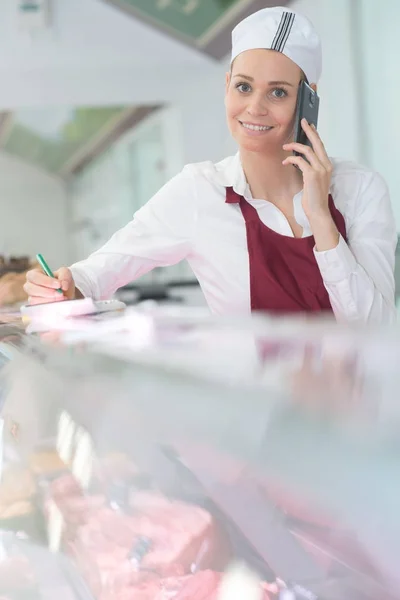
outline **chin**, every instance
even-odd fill
[[[266,142],[266,140],[243,138],[242,136],[238,136],[235,138],[240,149],[245,151],[258,153],[263,154],[274,154],[279,152],[279,148],[276,143]]]
[[[231,129],[231,134],[241,150],[244,150],[250,152],[265,154],[277,154],[282,153],[282,146],[284,142],[281,139],[281,132],[271,132],[265,136],[254,136],[254,137],[243,132],[242,128],[238,129],[236,126]]]

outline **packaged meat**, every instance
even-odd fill
[[[51,482],[49,492],[50,496],[55,500],[62,500],[72,496],[81,496],[83,493],[82,489],[75,478],[70,472],[64,475],[57,478]]]
[[[60,550],[68,540],[73,540],[79,527],[87,522],[91,513],[101,507],[105,504],[105,496],[85,495],[82,489],[71,474],[67,474],[60,477],[48,484],[48,488],[43,490],[44,494],[43,500],[45,517],[46,517],[49,543],[53,551]]]
[[[216,600],[222,577],[221,574],[211,571],[203,571],[191,576],[184,577],[177,579],[173,577],[162,582],[160,590],[154,600],[166,600],[172,598],[175,600]]]
[[[116,594],[104,595],[101,600],[218,600],[223,574],[209,570],[204,571],[200,571],[194,575],[148,580],[132,586],[128,586]],[[260,583],[260,598],[263,600],[269,600],[269,596],[266,589],[268,585]]]
[[[216,526],[210,514],[204,509],[175,500],[170,500],[159,494],[152,492],[137,492],[130,500],[131,515],[123,514],[106,507],[93,511],[86,524],[78,528],[75,541],[69,547],[80,566],[94,593],[100,590],[115,589],[123,589],[155,575],[163,577],[172,576],[181,576],[195,568],[207,567],[222,559]]]
[[[94,490],[101,490],[105,488],[107,494],[90,494],[86,493],[72,474],[68,473],[58,477],[52,481],[42,480],[45,493],[44,503],[46,515],[54,511],[54,505],[63,521],[63,538],[73,539],[77,526],[84,525],[88,520],[92,512],[107,505],[116,510],[122,510],[129,507],[130,488],[123,479],[120,486],[118,481],[107,483],[108,478],[99,478],[93,483]],[[112,476],[106,471],[101,471],[102,475]],[[126,465],[123,472],[127,474]],[[100,474],[99,469],[96,475]],[[107,468],[111,465],[107,464]]]
[[[167,498],[159,492],[140,489],[144,476],[138,473],[131,462],[119,458],[101,464],[103,477],[94,482],[94,490],[105,490],[105,494],[86,494],[71,474],[62,475],[49,483],[46,504],[46,512],[52,531],[58,530],[57,539],[52,545],[55,549],[64,548],[74,558],[95,597],[109,589],[122,589],[156,577],[181,576],[194,569],[209,568],[223,568],[229,556],[227,545],[220,534],[209,512],[197,506]],[[113,478],[110,469],[112,463],[119,467]]]
[[[42,500],[44,509],[45,517],[48,519],[56,507],[56,509],[63,521],[65,521],[65,518],[68,511],[67,508],[69,503],[74,503],[74,501],[84,499],[83,491],[75,479],[71,474],[67,474],[48,482],[47,478],[41,479]]]

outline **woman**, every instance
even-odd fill
[[[86,260],[56,272],[58,281],[50,279],[37,270],[28,272],[25,289],[32,303],[61,300],[55,289],[61,284],[65,298],[88,296],[98,299],[108,298],[120,287],[158,266],[169,266],[187,258],[198,279],[212,313],[246,313],[253,309],[281,313],[333,311],[339,321],[386,322],[394,318],[394,258],[396,231],[386,184],[377,174],[353,163],[329,159],[318,133],[304,121],[302,126],[313,147],[292,143],[298,85],[305,77],[315,89],[321,72],[321,50],[319,38],[309,20],[292,11],[278,7],[261,10],[243,21],[234,29],[231,70],[226,77],[226,111],[229,128],[239,147],[239,153],[216,164],[206,162],[187,166],[136,213],[133,220]]]

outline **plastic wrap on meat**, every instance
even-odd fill
[[[82,488],[72,474],[68,473],[56,479],[51,483],[49,492],[51,496],[54,500],[63,500],[72,496],[79,496],[83,494]]]
[[[154,600],[166,600],[171,597],[177,600],[213,600],[217,598],[219,588],[221,581],[221,574],[210,571],[202,571],[193,576],[188,576],[178,580],[170,579],[163,582],[161,589]]]
[[[171,501],[159,494],[138,491],[131,500],[131,515],[125,515],[104,507],[93,513],[86,524],[78,529],[76,541],[69,546],[93,592],[98,593],[107,589],[123,589],[153,577],[181,576],[195,568],[206,568],[215,562],[217,553],[219,554],[218,538],[213,519],[209,513],[201,508],[178,501]]]
[[[87,522],[91,514],[101,507],[105,505],[105,497],[100,495],[85,495],[82,489],[72,475],[68,474],[61,477],[51,482],[44,505],[46,515],[51,514],[52,504],[56,505],[63,519],[63,525],[62,542],[64,543],[68,540],[73,540],[79,527]]]
[[[105,595],[101,600],[217,600],[222,578],[222,574],[209,570],[199,572],[194,575],[188,575],[180,577],[173,577],[156,580],[146,581],[134,586],[126,587],[115,595]],[[260,584],[264,594],[262,600],[269,600],[269,597],[265,589],[263,584]]]
[[[75,479],[72,475],[67,475],[53,481],[50,487],[49,496],[53,502],[55,502],[65,516],[66,520],[77,521],[80,523],[86,522],[86,518],[94,509],[98,509],[105,504],[105,497],[102,495],[86,495]]]

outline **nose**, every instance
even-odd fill
[[[254,116],[264,116],[268,114],[268,110],[267,103],[264,97],[260,95],[253,94],[249,101],[247,108],[248,114]]]

